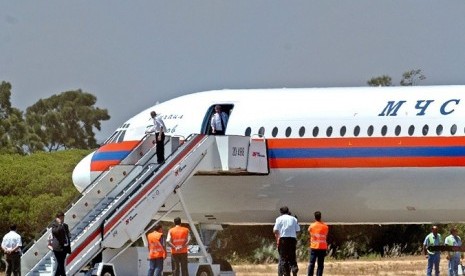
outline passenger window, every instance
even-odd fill
[[[414,133],[415,127],[413,126],[415,125],[410,125],[409,130],[408,128],[408,133],[411,137]]]
[[[299,130],[299,136],[302,137],[304,136],[305,132],[305,127],[302,126]]]
[[[428,125],[424,125],[422,130],[422,134],[425,136],[428,134],[429,130],[429,129]]]
[[[438,125],[436,129],[436,134],[439,135],[437,136],[442,135],[443,131],[443,127],[440,123],[440,125]]]
[[[453,135],[455,135],[457,131],[457,126],[458,125],[454,124],[451,126],[450,133]]]
[[[384,124],[381,130],[381,134],[382,136],[386,136],[387,132],[387,126],[385,125]]]
[[[251,134],[251,128],[249,127],[247,127],[245,131],[245,136],[250,136]]]
[[[342,126],[340,130],[340,136],[343,137],[345,136],[346,132],[346,127],[344,126]]]
[[[289,137],[290,136],[292,131],[291,127],[287,127],[285,133],[286,137]]]
[[[370,125],[367,130],[368,137],[369,135],[371,137],[372,136],[374,132],[374,128],[373,125]]]
[[[331,137],[333,130],[333,129],[330,125],[327,129],[326,133],[327,137]]]
[[[357,136],[355,137],[359,136],[360,132],[360,127],[358,126],[357,125],[354,129],[354,136]]]
[[[400,135],[401,131],[401,126],[399,125],[397,125],[395,129],[395,135],[398,136]]]
[[[319,133],[319,128],[315,126],[313,129],[313,134],[312,132],[313,136],[313,137],[317,137]]]
[[[272,131],[272,136],[275,137],[277,136],[278,132],[278,128],[276,127],[274,127]]]
[[[259,132],[258,130],[258,135],[261,137],[263,137],[265,133],[265,128],[264,127],[260,127]]]

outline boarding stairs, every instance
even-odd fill
[[[133,180],[141,175],[150,173],[146,170],[155,171],[158,167],[154,160],[156,160],[155,139],[155,135],[146,135],[139,143],[121,162],[120,165],[115,166],[99,175],[82,193],[81,197],[75,202],[71,206],[66,213],[65,219],[70,229],[72,240],[83,234],[91,225],[98,216],[99,212],[108,211],[116,196],[122,192],[129,184]],[[48,238],[51,232],[51,228],[49,227],[42,232],[41,237],[28,247],[22,257],[22,271],[30,275],[50,275],[52,252],[47,248]],[[165,147],[165,153],[168,157],[179,145],[179,137],[167,137]]]
[[[130,242],[136,241],[146,230],[147,226],[171,194],[201,167],[218,168],[216,158],[209,157],[208,165],[198,166],[210,150],[214,156],[218,155],[218,137],[202,135],[191,135],[179,148],[174,139],[170,139],[167,146],[169,155],[163,164],[155,164],[155,155],[154,136],[146,136],[139,144],[121,163],[101,175],[84,191],[83,195],[66,213],[66,221],[70,227],[72,252],[67,258],[66,263],[67,274],[72,275],[79,273],[83,267],[90,263],[94,257],[106,248],[121,248]],[[22,271],[29,271],[25,275],[50,275],[52,253],[47,248],[47,239],[52,229],[47,229],[43,234],[25,253],[22,258]],[[268,173],[267,161],[265,166],[261,165],[259,171],[250,173]],[[173,153],[169,153],[170,145]],[[254,156],[258,153],[250,151]],[[266,143],[263,139],[265,146],[266,155]]]

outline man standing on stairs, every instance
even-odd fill
[[[228,121],[228,117],[227,113],[222,111],[222,109],[220,105],[216,105],[215,108],[215,113],[212,118],[211,121],[212,134],[215,135],[225,135],[225,132]]]
[[[167,243],[171,248],[171,256],[173,267],[173,276],[188,276],[188,245],[191,239],[190,235],[190,231],[188,228],[181,226],[181,220],[178,216],[174,220],[175,226],[169,230],[167,238]],[[182,272],[180,275],[180,271]]]
[[[68,225],[64,222],[65,216],[63,212],[57,213],[55,221],[52,224],[52,232],[53,238],[52,245],[57,265],[55,272],[55,276],[66,276],[65,263],[66,255],[71,253],[70,241],[70,234]]]
[[[151,111],[150,115],[153,121],[153,127],[149,130],[145,132],[148,133],[155,133],[156,145],[157,163],[161,164],[162,163],[163,163],[165,159],[164,152],[164,144],[166,127],[163,121],[159,115],[158,117],[156,111]]]

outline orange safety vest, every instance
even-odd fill
[[[171,247],[171,253],[173,254],[186,253],[188,252],[188,248],[186,244],[188,239],[189,231],[189,229],[185,227],[179,226],[175,226],[169,230],[170,237],[170,241],[175,247]],[[177,250],[174,248],[177,247],[182,245],[182,248]]]
[[[312,249],[322,249],[326,250],[328,246],[326,241],[329,228],[328,228],[327,224],[317,221],[310,225],[308,229],[310,237],[310,246],[308,246]]]
[[[151,259],[165,258],[166,256],[166,252],[161,242],[162,237],[163,233],[156,231],[154,231],[147,235],[149,252],[148,258]]]

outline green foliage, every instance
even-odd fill
[[[274,248],[276,252],[276,244],[274,240],[273,226],[267,225],[261,225],[259,226],[229,226],[222,231],[218,233],[216,240],[212,244],[212,251],[215,257],[216,258],[239,262],[243,261],[248,262],[254,262],[255,258],[254,253],[258,256],[262,255],[261,258],[266,259],[269,257],[270,248]],[[267,248],[260,249],[261,252],[255,251],[263,246]]]
[[[261,238],[260,241],[260,246],[254,249],[252,254],[253,262],[258,264],[263,263],[273,263],[277,261],[279,257],[279,255],[277,251],[276,243],[265,238]]]
[[[10,224],[17,224],[25,244],[29,242],[38,233],[51,222],[57,211],[65,210],[66,208],[79,194],[72,183],[72,172],[77,163],[90,152],[87,150],[70,150],[50,153],[40,152],[26,156],[18,155],[0,155],[0,193],[2,196],[0,202],[0,229],[4,232],[6,232]]]
[[[426,77],[421,73],[421,69],[417,69],[415,70],[411,70],[403,73],[402,79],[400,83],[401,86],[412,86],[417,85],[418,82],[426,79]]]
[[[27,127],[24,121],[22,112],[17,109],[12,107],[10,99],[11,95],[11,84],[3,81],[0,85],[0,153],[16,153],[23,154],[23,146],[24,138],[27,137]]]
[[[110,119],[107,110],[94,107],[97,98],[93,95],[79,90],[69,91],[40,100],[26,110],[26,121],[31,127],[31,131],[46,147],[48,151],[55,151],[61,149],[68,149],[72,148],[83,149],[95,148],[97,145],[93,128],[100,130],[101,126],[100,121]],[[37,149],[36,145],[32,144],[30,149]]]
[[[418,84],[418,82],[422,81],[426,79],[426,77],[422,74],[421,69],[413,69],[415,70],[410,70],[403,73],[400,83],[401,86],[414,86]],[[390,76],[386,75],[381,75],[383,76],[375,77],[372,78],[366,83],[370,86],[375,86],[373,87],[382,86],[392,86],[392,79]]]
[[[372,78],[366,83],[370,86],[376,87],[381,86],[391,86],[392,84],[392,78],[386,75],[381,75],[383,76],[375,77]]]
[[[10,100],[12,87],[10,83],[3,81],[0,85],[0,154],[23,154],[46,150],[51,151],[55,151],[61,149],[89,149],[97,147],[95,136],[93,129],[101,130],[101,120],[108,120],[110,117],[106,109],[101,109],[94,106],[96,102],[96,97],[91,94],[77,90],[64,92],[46,99],[42,99],[26,110],[26,114],[12,106]]]
[[[331,225],[328,237],[328,257],[338,259],[356,259],[362,257],[367,258],[394,257],[420,254],[424,238],[430,231],[431,225]],[[223,231],[219,233],[211,248],[215,257],[219,259],[226,259],[233,263],[275,263],[278,259],[278,254],[276,244],[272,230],[273,225],[266,226],[229,226]],[[301,225],[301,231],[298,236],[296,255],[299,261],[308,261],[309,255],[308,247],[309,243],[308,225]],[[451,225],[444,224],[438,227],[444,238],[448,235]],[[465,225],[455,225],[463,238],[465,235]]]

